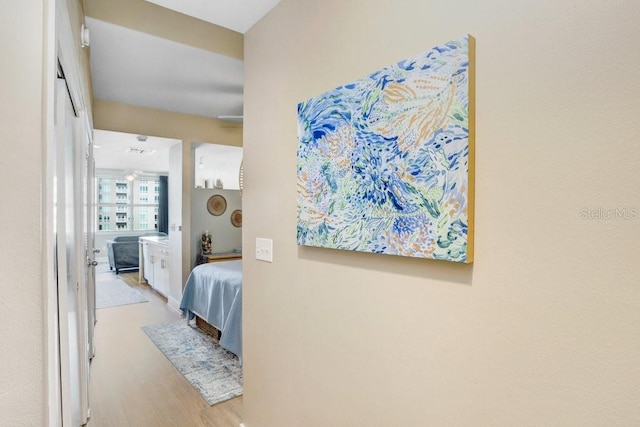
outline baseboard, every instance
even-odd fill
[[[182,314],[182,312],[180,309],[180,301],[177,300],[171,297],[168,297],[167,302],[169,307],[171,308],[180,314]]]

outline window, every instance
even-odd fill
[[[159,189],[159,178],[146,176],[142,179],[127,180],[125,176],[111,173],[97,171],[97,191],[98,195],[97,218],[98,231],[117,230],[157,230],[158,196],[149,197],[149,188]]]

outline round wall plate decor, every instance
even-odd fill
[[[207,209],[210,214],[216,216],[220,216],[226,211],[227,205],[226,199],[221,195],[213,195],[208,199],[207,204]]]
[[[236,227],[242,227],[242,210],[238,209],[239,210],[234,210],[231,215],[231,223]]]

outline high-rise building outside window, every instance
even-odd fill
[[[108,171],[96,171],[97,193],[97,231],[124,230],[130,231],[143,230],[157,230],[158,197],[159,193],[159,177],[148,175],[136,178],[132,181],[128,181],[125,173],[115,173]],[[149,188],[154,190],[150,198],[149,194]]]

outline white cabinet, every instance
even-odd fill
[[[144,278],[148,284],[151,280],[152,282],[153,266],[152,259],[150,255],[150,251],[148,242],[146,240],[140,239],[140,243],[142,248],[142,274]]]
[[[156,291],[164,296],[168,296],[169,286],[169,260],[168,239],[165,237],[142,237],[140,240],[142,246],[143,268],[143,277],[152,287]]]
[[[164,296],[168,296],[169,284],[169,252],[167,248],[156,247],[155,249],[153,269],[153,278],[152,287]]]

